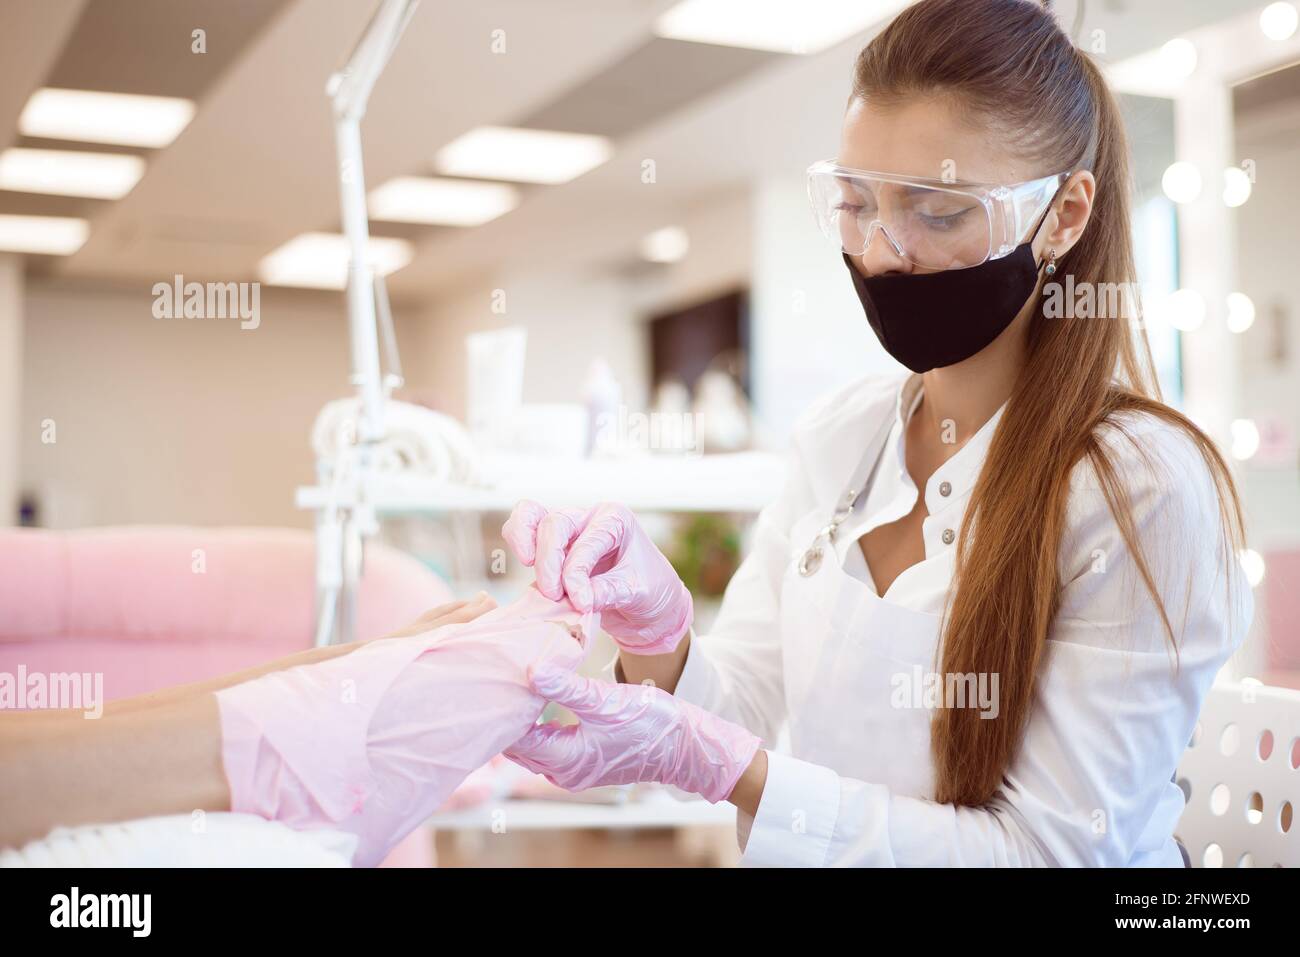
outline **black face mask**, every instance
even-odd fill
[[[1015,318],[1037,286],[1038,270],[1031,243],[1026,241],[1007,256],[975,266],[917,275],[900,274],[864,277],[847,254],[843,256],[872,329],[888,353],[917,374],[957,363],[980,352],[997,338]]]

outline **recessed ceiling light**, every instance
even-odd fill
[[[689,250],[689,236],[682,227],[668,226],[648,234],[641,240],[640,247],[643,258],[649,261],[659,263],[673,263],[681,260]]]
[[[786,53],[809,54],[817,53],[893,15],[905,7],[910,0],[798,0],[683,0],[658,18],[654,26],[655,34],[665,38]]]
[[[89,232],[89,224],[85,219],[64,217],[0,215],[0,250],[6,251],[54,255],[69,255],[75,252],[84,244]]]
[[[50,88],[42,88],[31,96],[19,119],[19,131],[25,136],[154,148],[168,146],[189,123],[195,113],[195,105],[190,99]]]
[[[1251,549],[1242,549],[1239,553],[1239,560],[1246,574],[1249,584],[1253,587],[1257,586],[1262,580],[1266,571],[1266,561],[1260,553]]]
[[[1287,2],[1276,2],[1270,4],[1261,11],[1259,19],[1259,24],[1262,31],[1268,38],[1279,41],[1289,39],[1296,31],[1300,16],[1295,6]]]
[[[1157,305],[1157,315],[1161,316],[1165,322],[1182,332],[1192,332],[1200,328],[1206,317],[1206,304],[1203,297],[1195,289],[1181,288],[1165,296],[1163,303]]]
[[[1232,421],[1230,425],[1231,445],[1230,450],[1233,457],[1240,461],[1246,461],[1253,457],[1259,449],[1261,436],[1257,425],[1252,419],[1238,419]]]
[[[1160,48],[1159,55],[1161,66],[1172,77],[1179,80],[1188,78],[1195,70],[1198,60],[1198,52],[1193,42],[1187,39],[1179,37],[1170,40]]]
[[[606,161],[611,154],[610,141],[603,136],[531,129],[483,126],[466,133],[438,152],[435,162],[441,172],[451,175],[545,184],[558,184],[568,182]]]
[[[1239,292],[1231,292],[1226,296],[1227,310],[1227,316],[1226,325],[1230,332],[1243,333],[1251,327],[1256,317],[1256,311],[1254,303],[1246,294]]]
[[[13,191],[104,199],[118,199],[130,192],[143,174],[145,164],[141,158],[133,155],[20,148],[13,148],[0,153],[0,189]]]
[[[338,290],[346,289],[351,248],[343,234],[313,233],[301,234],[262,258],[259,264],[259,273],[262,281],[272,285]],[[370,237],[368,244],[371,264],[380,275],[387,275],[407,265],[413,256],[413,247],[405,240],[387,237]]]
[[[1185,204],[1193,202],[1201,194],[1202,180],[1198,167],[1187,161],[1177,161],[1166,168],[1162,176],[1162,188],[1167,197],[1175,203]]]
[[[424,177],[399,177],[389,181],[371,192],[367,201],[371,218],[384,221],[459,226],[477,226],[492,220],[514,209],[519,199],[518,189],[505,184]]]
[[[1249,176],[1242,167],[1231,166],[1225,168],[1223,172],[1223,186],[1222,199],[1226,206],[1233,207],[1238,207],[1244,204],[1249,198],[1252,192],[1252,184]]]

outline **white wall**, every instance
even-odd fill
[[[343,296],[263,289],[260,328],[242,331],[235,320],[161,320],[153,319],[151,291],[70,287],[36,282],[25,291],[26,341],[22,343],[21,413],[13,414],[20,439],[15,480],[21,489],[39,496],[42,523],[55,527],[140,523],[309,525],[292,504],[293,489],[313,479],[308,430],[323,402],[349,393]],[[643,316],[743,286],[750,280],[749,197],[737,194],[678,220],[689,227],[694,244],[691,256],[677,265],[629,274],[616,258],[603,270],[507,270],[489,284],[416,311],[397,305],[397,333],[410,397],[462,417],[466,399],[465,335],[519,323],[529,330],[523,400],[530,402],[579,402],[586,368],[596,356],[609,361],[624,387],[625,401],[637,408],[647,400],[649,363]],[[41,421],[54,421],[56,442],[41,442]],[[493,312],[493,292],[505,293],[505,313]]]
[[[688,254],[678,262],[670,264],[647,264],[638,271],[631,291],[634,310],[641,316],[655,315],[721,296],[749,286],[751,282],[752,260],[753,200],[749,190],[740,190],[693,206],[686,215],[665,215],[664,226],[675,225],[686,230],[690,245]]]
[[[795,421],[814,399],[869,372],[889,372],[903,369],[884,350],[871,331],[840,253],[817,230],[807,202],[802,175],[764,181],[755,188],[751,311],[752,315],[753,381],[755,404],[773,443],[782,444]]]
[[[490,284],[435,304],[419,313],[401,318],[397,329],[405,378],[414,396],[463,420],[466,400],[466,335],[519,324],[528,330],[523,400],[532,403],[582,402],[582,383],[592,360],[599,357],[608,361],[624,388],[625,401],[639,403],[645,394],[648,368],[643,329],[634,320],[627,285],[615,277],[590,273],[532,273],[522,269],[503,274]],[[493,311],[496,302],[504,302],[504,312]]]
[[[624,401],[633,408],[643,408],[649,397],[650,363],[646,317],[749,286],[752,266],[752,196],[736,191],[693,207],[685,216],[665,209],[663,225],[683,226],[690,239],[690,253],[678,263],[661,265],[637,264],[626,249],[612,250],[604,266],[540,272],[525,267],[504,270],[490,283],[440,300],[418,314],[402,317],[398,328],[406,377],[414,393],[434,406],[460,417],[464,416],[466,387],[465,335],[516,324],[528,328],[524,402],[580,402],[582,382],[591,360],[598,357],[608,360],[623,387]],[[495,290],[504,293],[505,313],[493,312]]]
[[[534,274],[508,271],[492,284],[437,304],[400,328],[406,377],[439,407],[460,415],[464,407],[464,336],[470,332],[519,323],[530,329],[524,401],[577,401],[588,362],[599,354],[610,360],[623,382],[625,400],[634,405],[645,398],[648,371],[644,318],[740,288],[750,287],[751,386],[761,442],[770,447],[782,448],[796,419],[817,397],[868,372],[901,370],[872,334],[841,258],[817,231],[808,206],[802,173],[762,182],[692,208],[686,216],[667,213],[664,225],[682,225],[690,238],[690,253],[676,265],[629,270],[613,259],[604,271]],[[506,292],[507,314],[495,315],[491,310],[493,288]]]
[[[347,343],[341,295],[301,296],[263,288],[260,327],[244,331],[232,319],[154,319],[150,291],[67,290],[28,284],[23,362],[20,475],[22,488],[40,495],[42,523],[56,527],[134,523],[252,524],[309,526],[308,519],[293,508],[293,487],[312,481],[313,465],[308,436],[314,416],[325,401],[347,393]],[[41,443],[41,421],[55,420],[55,443]]]

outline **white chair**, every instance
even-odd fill
[[[1209,691],[1192,740],[1179,765],[1175,779],[1188,800],[1175,834],[1188,852],[1193,867],[1300,867],[1300,825],[1294,820],[1300,800],[1300,692],[1248,683],[1220,683]]]

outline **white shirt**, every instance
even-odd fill
[[[1002,406],[952,457],[938,467],[927,482],[925,503],[928,515],[921,524],[927,560],[903,571],[888,588],[887,599],[904,607],[941,614],[953,573],[954,549],[943,543],[944,532],[956,534],[992,437],[1006,406]],[[844,570],[878,593],[858,540],[876,527],[892,523],[911,513],[919,492],[906,467],[905,442],[907,424],[922,399],[922,378],[911,374],[896,391],[895,418],[886,442],[885,454],[864,502],[841,526],[835,542],[836,554]],[[947,572],[939,575],[931,559],[947,563]]]
[[[834,554],[846,571],[861,558],[859,535],[911,512],[918,493],[904,465],[905,421],[917,405],[920,378],[871,377],[818,402],[795,430],[786,488],[758,517],[752,549],[729,585],[711,633],[693,637],[675,695],[749,728],[769,749],[769,771],[741,862],[752,865],[1000,866],[1007,865],[1182,865],[1172,834],[1185,801],[1171,777],[1190,738],[1206,691],[1247,630],[1253,609],[1250,591],[1223,552],[1217,495],[1208,468],[1188,436],[1154,417],[1128,416],[1121,425],[1138,440],[1137,448],[1111,428],[1103,436],[1129,492],[1137,533],[1178,642],[1177,668],[1156,606],[1141,580],[1091,468],[1083,461],[1074,472],[1060,557],[1061,602],[1045,650],[1023,742],[993,800],[981,809],[933,803],[928,719],[906,734],[845,733],[844,728],[889,728],[880,694],[843,694],[830,703],[805,693],[788,700],[791,664],[817,659],[820,622],[805,629],[781,625],[782,578],[831,511],[883,416],[896,416],[866,502],[838,534]],[[923,642],[920,612],[939,614],[952,581],[956,544],[967,505],[1002,410],[926,481],[925,558],[900,574],[877,605],[886,611],[889,658],[911,661],[909,642]],[[791,727],[792,754],[770,751],[785,723]],[[864,560],[858,575],[875,594]],[[796,621],[819,615],[819,609],[800,609]]]

